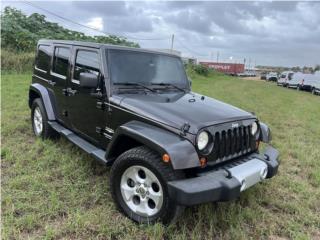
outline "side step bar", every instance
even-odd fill
[[[66,128],[61,125],[55,121],[48,121],[48,124],[56,131],[60,134],[67,138],[70,141],[86,152],[92,156],[97,160],[104,165],[108,165],[108,161],[105,158],[105,154],[107,153],[99,148],[98,148]]]

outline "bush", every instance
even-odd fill
[[[204,76],[208,76],[209,72],[210,72],[208,67],[205,66],[200,64],[196,64],[198,65],[193,65],[193,70],[198,74]]]
[[[16,72],[20,73],[25,72],[31,72],[32,70],[33,65],[35,56],[35,52],[23,53],[18,53],[14,51],[6,49],[2,49],[1,52],[1,71],[4,72]]]

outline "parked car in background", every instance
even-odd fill
[[[320,71],[316,71],[314,74],[314,77],[312,85],[311,93],[314,94],[320,94]]]
[[[244,72],[240,72],[242,73],[237,73],[236,76],[241,77],[246,77],[246,73]]]
[[[311,92],[313,95],[320,94],[320,81],[314,81],[311,87]]]
[[[278,80],[278,74],[275,72],[271,72],[266,75],[266,80],[268,81],[272,81],[277,82]]]
[[[287,87],[288,85],[288,83],[292,78],[294,74],[294,72],[292,71],[284,71],[286,72],[282,72],[279,79],[277,81],[277,85]]]
[[[312,74],[306,74],[299,72],[294,74],[291,80],[289,80],[287,86],[290,88],[294,88],[298,90],[302,90],[311,91],[313,80],[314,75]]]
[[[266,72],[262,72],[260,75],[260,79],[262,80],[266,80],[266,77],[267,73]]]
[[[247,70],[241,73],[237,73],[236,76],[243,77],[255,77],[256,76],[256,72],[252,70]]]
[[[248,77],[255,77],[256,76],[256,72],[253,70],[247,70],[246,72],[245,70],[245,75]]]

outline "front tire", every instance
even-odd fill
[[[152,224],[159,221],[165,224],[168,224],[174,221],[182,212],[184,207],[176,204],[174,200],[169,197],[167,185],[167,181],[177,180],[183,178],[185,174],[173,170],[170,164],[162,162],[160,156],[155,152],[145,146],[141,146],[129,150],[119,156],[116,160],[111,169],[110,182],[110,187],[112,194],[112,196],[119,210],[135,222]]]
[[[40,137],[44,139],[49,138],[55,138],[58,134],[52,129],[48,123],[48,118],[43,104],[41,99],[39,98],[38,98],[33,101],[31,109],[31,118],[33,131],[36,137]]]

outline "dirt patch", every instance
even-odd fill
[[[263,81],[265,80],[261,80],[260,77],[256,76],[257,77],[241,77],[241,79],[246,80],[259,81]]]

